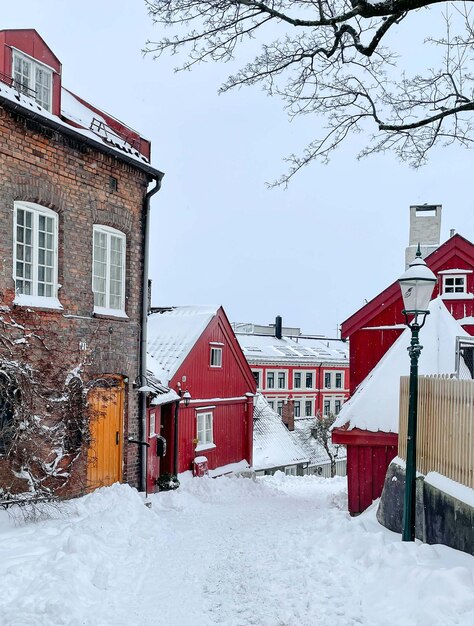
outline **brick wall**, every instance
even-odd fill
[[[125,437],[139,438],[138,394],[131,387],[139,372],[139,351],[143,238],[142,206],[147,187],[147,176],[135,168],[90,148],[72,143],[57,133],[43,130],[0,107],[0,295],[1,315],[23,326],[30,334],[27,346],[20,343],[17,349],[0,342],[0,358],[27,360],[38,372],[38,376],[46,387],[51,383],[52,372],[63,371],[64,376],[82,362],[82,378],[87,382],[108,373],[126,377]],[[59,215],[59,299],[63,307],[62,311],[32,309],[13,305],[14,292],[13,269],[13,208],[15,199],[34,202],[54,210]],[[94,224],[111,226],[125,233],[127,240],[126,269],[126,311],[129,320],[93,317],[92,268],[92,230]],[[124,444],[124,480],[137,486],[139,477],[139,449]],[[0,488],[5,470],[5,459],[0,459]],[[111,191],[110,176],[118,180],[118,190]],[[85,473],[85,464],[79,462],[77,471]],[[10,321],[1,332],[9,333]]]

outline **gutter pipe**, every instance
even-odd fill
[[[155,177],[156,185],[146,193],[144,198],[143,211],[144,223],[143,227],[144,249],[142,292],[141,328],[140,351],[140,382],[141,386],[146,386],[147,356],[147,330],[148,304],[148,280],[149,258],[149,236],[150,200],[152,196],[158,192],[161,188],[163,173],[159,176]],[[147,447],[141,444],[140,449],[140,490],[146,493],[147,469]],[[146,393],[141,392],[139,405],[140,425],[140,438],[142,442],[146,442]]]

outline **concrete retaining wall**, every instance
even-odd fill
[[[416,537],[425,543],[434,544],[440,543],[465,552],[474,555],[474,508],[468,504],[438,489],[425,481],[423,476],[418,476],[416,482]],[[378,521],[387,528],[398,533],[402,532],[403,503],[405,483],[405,469],[393,460],[388,469],[377,514]]]

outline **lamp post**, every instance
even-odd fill
[[[414,541],[415,537],[416,509],[416,446],[417,424],[418,388],[418,361],[422,348],[419,342],[419,331],[423,326],[429,313],[428,308],[436,281],[436,277],[421,257],[420,244],[414,260],[399,280],[403,298],[405,322],[411,331],[411,341],[408,350],[410,358],[410,374],[406,465],[402,541]],[[413,316],[410,322],[408,316]]]
[[[183,393],[180,387],[178,393],[180,397],[178,401],[177,399],[175,405],[174,430],[174,449],[173,472],[176,477],[178,474],[178,446],[179,424],[179,406],[182,399],[185,407],[188,407],[191,399],[191,393],[187,390]]]

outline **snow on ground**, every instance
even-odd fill
[[[178,491],[153,495],[151,509],[144,506],[142,496],[126,485],[116,485],[55,508],[49,507],[49,517],[35,523],[17,523],[5,512],[0,512],[0,624],[4,626],[83,625],[242,626],[428,626],[474,625],[474,557],[442,546],[402,543],[399,536],[386,530],[375,521],[375,508],[352,520],[346,512],[345,478],[327,479],[311,476],[295,477],[279,474],[254,480],[243,478],[186,478]]]

